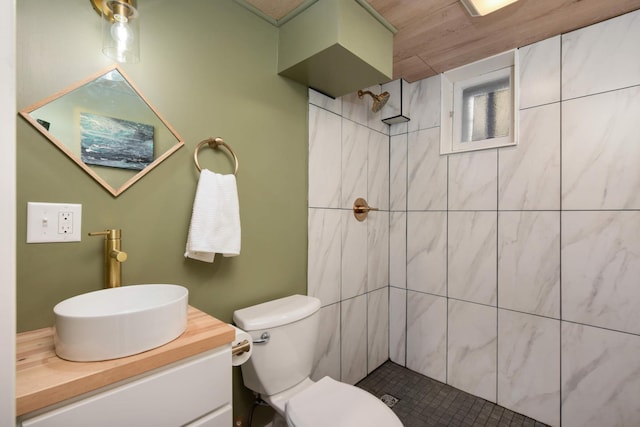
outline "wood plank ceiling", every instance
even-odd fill
[[[472,18],[458,0],[366,0],[377,12],[398,29],[394,37],[393,77],[413,82],[510,49],[520,47],[608,19],[640,8],[640,0],[521,0],[489,15]],[[244,0],[275,20],[279,20],[302,4],[303,0]]]

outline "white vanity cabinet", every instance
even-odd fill
[[[124,427],[133,426],[176,427],[180,426],[205,427],[228,427],[232,425],[232,410],[231,345],[227,344],[216,348],[134,377],[40,410],[28,413],[18,418],[18,427]]]

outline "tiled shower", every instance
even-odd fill
[[[409,123],[386,126],[370,111],[368,100],[352,95],[333,100],[310,90],[309,123],[309,293],[322,299],[321,337],[313,377],[329,375],[354,384],[388,358],[400,365],[554,426],[640,426],[640,142],[640,10],[520,49],[520,136],[518,146],[445,156],[439,156],[440,76],[406,85]],[[349,210],[356,197],[366,197],[370,205],[381,208],[359,224]]]
[[[320,341],[313,378],[318,379],[326,374],[353,385],[389,358],[389,314],[388,283],[389,261],[389,145],[388,126],[380,121],[379,116],[370,112],[365,102],[354,95],[334,100],[310,90],[309,121],[309,231],[308,292],[322,301]],[[352,207],[357,197],[364,197],[369,205],[379,209],[361,223],[354,218]]]

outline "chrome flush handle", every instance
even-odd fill
[[[270,339],[270,335],[269,332],[263,332],[261,335],[260,339],[256,339],[252,340],[253,344],[264,344],[268,343]]]

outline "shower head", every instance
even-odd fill
[[[361,98],[366,94],[370,95],[374,101],[372,107],[372,112],[376,113],[376,112],[380,111],[387,102],[390,96],[390,94],[386,91],[378,95],[376,95],[370,91],[366,90],[367,91],[358,90],[358,96]]]

